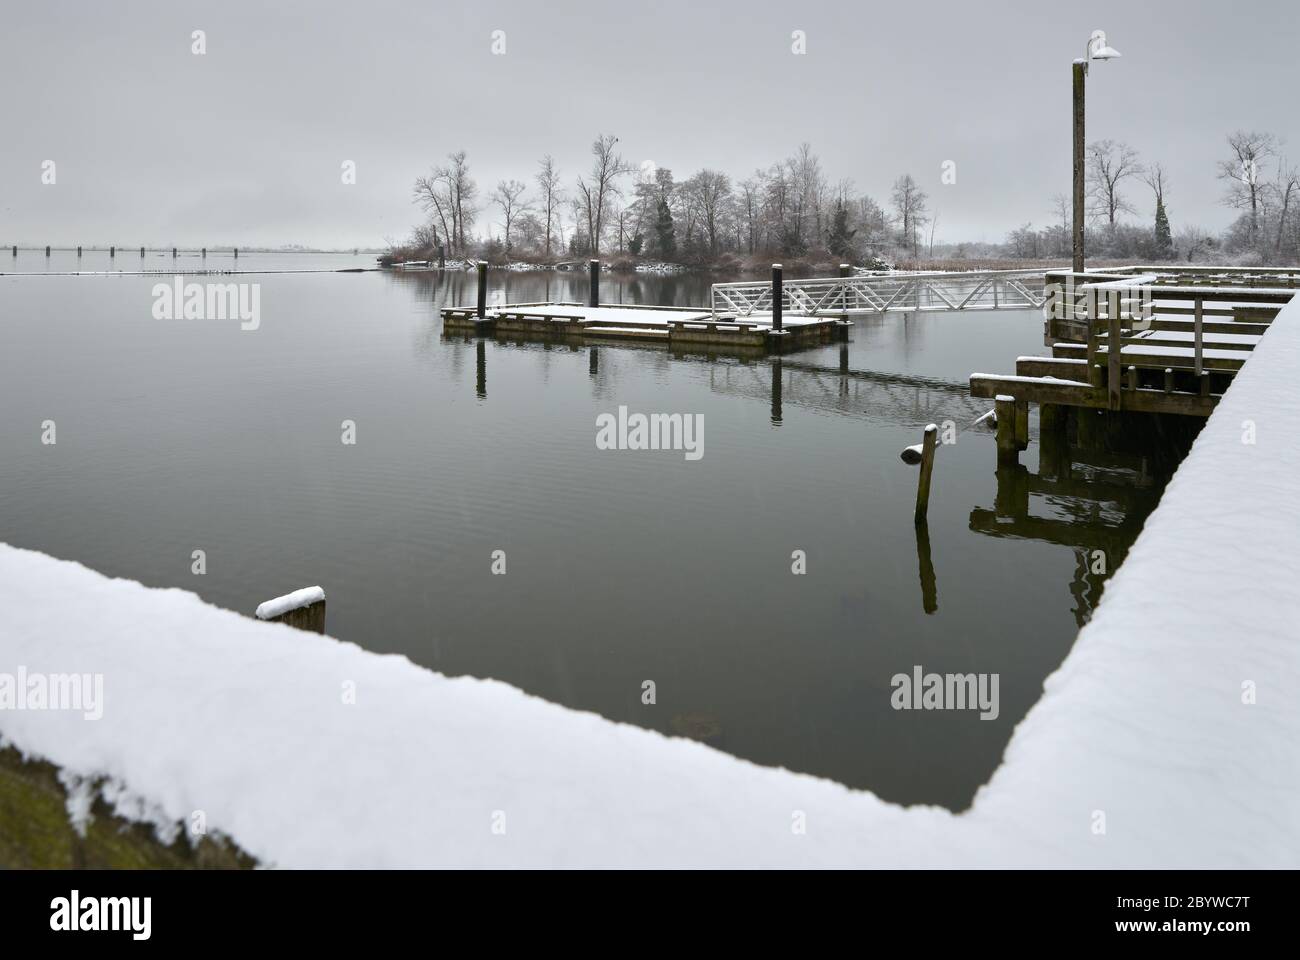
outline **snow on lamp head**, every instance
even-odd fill
[[[1086,55],[1087,59],[1104,60],[1120,57],[1121,53],[1108,45],[1105,32],[1101,30],[1097,30],[1092,33],[1088,42]]]

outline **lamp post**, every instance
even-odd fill
[[[1096,30],[1091,35],[1087,44],[1084,58],[1074,60],[1072,65],[1073,79],[1073,221],[1072,270],[1081,273],[1084,269],[1085,115],[1085,80],[1090,60],[1105,60],[1121,56],[1119,52],[1108,45],[1104,31]]]

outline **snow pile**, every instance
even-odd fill
[[[395,657],[211,607],[184,590],[152,590],[33,552],[0,546],[0,671],[103,674],[105,711],[98,721],[76,711],[0,711],[3,739],[63,768],[78,818],[88,810],[87,777],[120,815],[155,823],[166,838],[196,813],[263,863],[288,867],[477,865],[716,866],[987,865],[1300,866],[1300,650],[1294,618],[1300,604],[1296,533],[1300,528],[1300,418],[1291,377],[1300,364],[1300,304],[1282,313],[1204,430],[1074,648],[1012,738],[1005,761],[965,814],[897,806],[827,781],[753,765],[697,744],[561,708],[497,682],[441,676]],[[1242,443],[1250,420],[1257,443]]]
[[[324,590],[319,586],[313,586],[294,591],[290,593],[263,603],[258,606],[255,612],[256,617],[261,620],[272,620],[294,610],[309,606],[325,600]]]

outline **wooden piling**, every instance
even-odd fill
[[[12,256],[16,258],[17,256],[18,249],[16,245],[12,245]]]
[[[1000,465],[1010,465],[1018,463],[1018,452],[1015,421],[1016,417],[1016,402],[1013,397],[1005,395],[997,395],[995,401],[997,460]]]
[[[204,247],[201,252],[202,256],[202,258],[206,259],[206,247]]]
[[[1029,427],[1028,400],[1016,400],[1015,405],[1015,437],[1017,450],[1027,450],[1029,442]]]
[[[1173,369],[1167,367],[1164,371],[1164,393],[1172,393],[1174,384]]]
[[[772,265],[771,285],[772,305],[772,330],[777,331],[783,330],[782,303],[783,298],[782,279],[782,265],[778,263]]]
[[[237,247],[233,249],[233,253],[234,259],[237,259],[239,254],[238,253],[238,249]]]
[[[48,258],[51,254],[51,248],[48,244],[45,248],[45,256]]]
[[[594,308],[599,306],[600,261],[596,259],[589,260],[589,283],[588,306]]]
[[[1136,366],[1130,365],[1127,369],[1127,388],[1130,390],[1138,390],[1138,372]]]
[[[1072,65],[1073,111],[1072,228],[1072,270],[1076,273],[1084,272],[1085,169],[1085,83],[1087,64],[1086,60],[1077,60]]]
[[[920,524],[926,522],[935,452],[937,444],[938,428],[936,424],[930,423],[924,430],[921,459],[914,518],[915,523]]]
[[[77,254],[78,258],[82,258],[82,247],[78,245],[77,250]]]
[[[145,257],[145,247],[142,246],[140,249],[140,257],[143,258]]]
[[[487,262],[480,260],[477,264],[477,298],[476,317],[481,320],[486,317],[487,293]]]
[[[177,248],[173,246],[172,251],[172,258],[175,259],[177,258]]]
[[[258,606],[255,616],[266,622],[281,623],[294,628],[322,634],[325,628],[326,598],[320,587],[311,587],[274,599]]]
[[[114,258],[115,256],[115,246],[110,246],[110,258]]]
[[[1107,380],[1108,406],[1110,410],[1119,410],[1121,403],[1121,320],[1117,303],[1110,302],[1112,298],[1108,297]]]

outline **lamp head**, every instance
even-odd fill
[[[1101,30],[1096,30],[1091,34],[1087,50],[1089,59],[1104,60],[1120,57],[1120,52],[1111,47],[1107,43],[1105,32]]]

